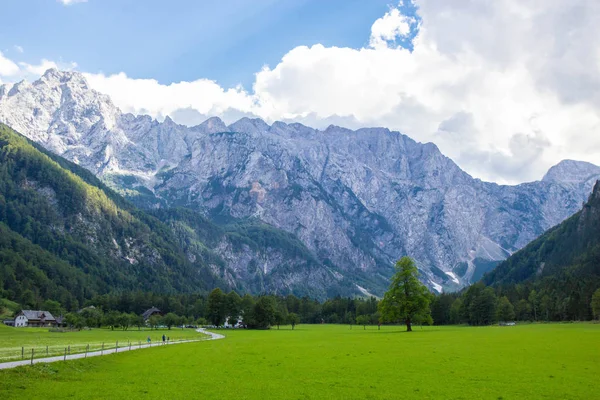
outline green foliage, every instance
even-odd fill
[[[87,308],[82,309],[80,313],[79,313],[84,320],[85,326],[92,328],[101,327],[103,320],[103,313],[100,309],[85,307]]]
[[[69,313],[65,315],[65,320],[64,320],[68,327],[80,329],[84,327],[84,321],[82,317],[77,313]]]
[[[242,313],[241,304],[242,306],[242,298],[234,291],[232,291],[226,295],[225,302],[225,312],[228,317],[235,321],[234,323],[228,322],[232,325],[236,325],[238,318]]]
[[[487,284],[493,286],[499,296],[506,296],[514,306],[517,320],[542,320],[547,321],[588,320],[592,318],[593,312],[591,304],[594,291],[600,287],[600,183],[597,183],[592,194],[582,210],[557,226],[551,229],[502,263],[495,269],[484,276],[482,281]]]
[[[499,299],[498,303],[497,314],[497,321],[514,321],[515,315],[514,308],[509,299],[505,295]]]
[[[256,329],[267,329],[271,326],[275,324],[276,320],[276,303],[272,296],[260,296],[256,302],[252,310],[251,316],[247,325],[251,328]]]
[[[19,304],[15,302],[8,300],[9,299],[0,298],[0,319],[3,319],[12,317],[14,313],[18,312],[20,308]]]
[[[497,298],[493,289],[488,287],[481,283],[478,283],[469,287],[462,298],[462,306],[461,311],[462,319],[471,325],[479,326],[482,325],[489,325],[496,322],[497,304]]]
[[[449,316],[450,316],[448,324],[459,324],[463,322],[464,321],[462,315],[463,317],[462,309],[463,311],[463,302],[461,298],[456,298],[458,299],[455,299],[450,307]]]
[[[356,317],[356,324],[358,325],[362,325],[364,329],[366,329],[366,325],[369,325],[371,321],[370,317],[367,315],[360,315]]]
[[[298,315],[295,313],[289,313],[288,316],[288,323],[292,326],[292,330],[294,330],[296,325],[300,323],[300,319]]]
[[[379,304],[379,308],[383,321],[390,322],[396,322],[403,321],[407,327],[407,332],[412,330],[411,324],[415,318],[423,319],[429,315],[430,294],[427,289],[418,279],[418,270],[413,260],[408,257],[404,257],[396,263],[396,274],[393,276],[390,288],[385,294],[383,299]]]
[[[64,310],[60,303],[56,301],[52,300],[46,300],[42,305],[42,309],[51,313],[54,317],[58,317],[64,313]]]
[[[277,304],[274,319],[274,324],[278,326],[276,327],[279,329],[281,325],[286,324],[288,320],[288,315],[286,307],[282,304]]]
[[[156,329],[161,325],[162,321],[162,317],[158,315],[152,315],[148,320],[148,324],[152,329]]]
[[[594,293],[592,297],[591,307],[593,311],[594,318],[596,319],[600,319],[600,288],[598,288]]]
[[[178,325],[180,321],[180,317],[173,313],[167,313],[162,319],[162,324],[166,326],[170,331],[173,326]]]
[[[131,290],[135,288],[160,292],[188,292],[207,288],[205,278],[211,274],[198,272],[207,268],[202,264],[193,264],[188,261],[169,228],[156,219],[136,209],[110,190],[89,172],[42,149],[0,123],[0,264],[7,266],[0,271],[0,295],[16,301],[24,306],[39,308],[45,300],[59,301],[66,310],[76,310],[86,299],[111,290]]]
[[[436,325],[446,325],[454,323],[458,323],[458,321],[452,321],[451,309],[452,305],[455,301],[457,299],[458,295],[454,293],[447,294],[445,293],[441,293],[433,298],[431,305],[431,315]]]
[[[226,320],[227,316],[227,308],[226,297],[223,293],[220,288],[216,288],[209,293],[208,299],[207,314],[207,318],[211,324],[217,326],[221,326]]]

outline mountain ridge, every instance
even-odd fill
[[[27,136],[53,151],[85,167],[133,202],[148,208],[179,206],[191,208],[212,219],[239,219],[254,218],[295,235],[323,265],[331,265],[341,276],[361,276],[372,281],[365,289],[378,294],[386,287],[393,261],[405,254],[416,259],[429,286],[437,290],[461,287],[578,210],[589,194],[594,176],[600,177],[600,166],[567,163],[548,173],[544,180],[512,186],[499,185],[474,179],[430,143],[419,143],[405,135],[382,128],[365,128],[355,131],[333,126],[321,131],[296,123],[275,122],[270,125],[259,119],[243,118],[227,126],[217,116],[190,128],[175,123],[169,118],[161,123],[149,117],[121,113],[106,96],[91,91],[80,74],[48,71],[40,82],[0,91],[0,119],[18,128]],[[581,171],[592,172],[584,177]]]

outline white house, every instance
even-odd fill
[[[23,310],[17,314],[14,321],[14,327],[37,327],[52,326],[56,325],[56,320],[51,313],[46,311],[30,310]]]

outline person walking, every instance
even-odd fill
[[[163,334],[162,339],[164,345],[166,341],[166,336]]]

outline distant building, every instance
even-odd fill
[[[233,326],[230,322],[230,317],[227,317],[226,321],[223,326],[223,327],[228,328],[238,328],[243,327],[243,320],[242,316],[238,316],[237,319],[237,321]]]
[[[48,311],[32,310],[23,310],[17,314],[14,321],[14,327],[37,327],[56,326],[56,320],[52,314]]]
[[[66,326],[65,317],[62,315],[58,316],[60,317],[56,317],[56,325],[57,327],[61,327]]]
[[[156,315],[162,315],[162,312],[158,309],[159,308],[153,307],[144,312],[142,315],[143,318],[146,323],[150,318],[151,316]]]
[[[77,311],[77,313],[81,313],[85,310],[94,310],[97,308],[93,305],[90,306],[86,307],[85,307]]]
[[[15,320],[13,319],[6,319],[8,320],[3,320],[3,324],[9,326],[14,326],[15,324]]]

